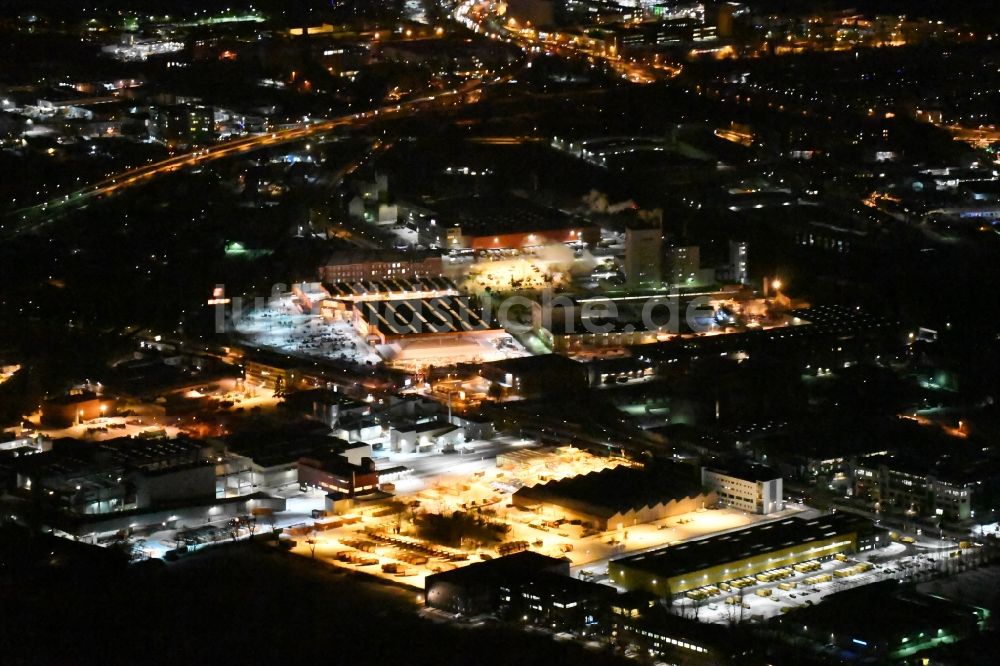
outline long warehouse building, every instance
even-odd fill
[[[860,517],[843,513],[837,513],[809,520],[793,517],[703,539],[688,542],[612,561],[609,565],[610,581],[629,590],[644,590],[662,597],[667,597],[695,589],[813,560],[827,559],[839,553],[849,554],[889,545],[889,536],[885,530]]]
[[[644,469],[621,466],[519,489],[513,494],[512,501],[515,506],[525,509],[539,511],[544,515],[580,520],[591,527],[603,531],[611,529],[626,529],[634,525],[651,522],[713,506],[716,501],[716,492],[705,491],[691,475],[674,466],[651,465]]]

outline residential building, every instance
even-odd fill
[[[671,285],[675,285],[680,287],[699,284],[701,275],[700,268],[700,250],[699,246],[683,245],[675,245],[668,248],[667,254],[668,272],[668,279]]]
[[[662,281],[662,230],[658,227],[639,227],[630,225],[626,228],[625,239],[625,252],[624,269],[628,285],[632,287],[643,286],[659,286]]]
[[[729,264],[731,268],[731,279],[740,284],[749,284],[748,249],[748,245],[746,241],[729,240]]]
[[[175,105],[152,107],[150,111],[149,130],[150,136],[169,145],[200,145],[212,142],[216,139],[214,108],[207,106],[180,104]]]

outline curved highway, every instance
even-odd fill
[[[329,119],[301,123],[272,132],[230,140],[122,171],[108,178],[42,203],[18,210],[10,215],[7,224],[0,223],[0,235],[16,235],[38,230],[59,213],[86,204],[90,201],[148,181],[158,176],[230,156],[296,141],[343,127],[363,125],[383,115],[412,114],[424,105],[451,101],[485,86],[506,83],[514,79],[514,74],[505,74],[486,81],[473,80],[455,89],[423,95],[400,103]],[[518,28],[516,24],[500,22],[488,13],[488,6],[473,0],[466,0],[456,5],[452,17],[455,21],[480,34],[516,45],[526,52],[541,51],[565,57],[584,57],[603,61],[624,78],[637,83],[648,83],[680,74],[680,66],[622,58],[615,49],[596,41],[557,33],[546,35],[544,40],[535,30]]]
[[[226,157],[300,140],[341,127],[360,126],[383,116],[403,115],[412,113],[429,104],[452,103],[455,97],[461,97],[482,87],[511,81],[513,74],[495,77],[487,82],[475,80],[451,90],[424,95],[397,104],[387,105],[371,110],[313,122],[305,122],[268,133],[230,140],[123,171],[113,176],[43,203],[21,209],[12,214],[14,224],[0,225],[0,233],[15,235],[37,230],[51,219],[53,215],[84,204],[94,199],[113,194],[122,189],[144,183],[158,176]]]

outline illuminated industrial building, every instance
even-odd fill
[[[106,396],[102,396],[90,391],[83,391],[55,397],[44,400],[41,406],[41,423],[52,426],[66,426],[87,421],[114,414],[116,399]]]
[[[433,298],[447,296],[459,296],[459,291],[454,282],[448,278],[427,276],[429,277],[395,278],[372,280],[364,279],[352,282],[340,282],[324,285],[332,300],[351,302],[370,300],[389,300],[409,298]]]
[[[24,497],[32,497],[66,518],[76,516],[147,510],[163,505],[214,500],[216,495],[214,466],[208,461],[206,447],[199,442],[182,438],[170,440],[163,438],[121,438],[98,443],[59,439],[50,451],[19,459],[17,467],[17,493]]]
[[[480,250],[535,247],[553,243],[582,243],[593,246],[600,240],[600,228],[589,221],[553,208],[544,207],[524,198],[513,196],[478,197],[474,196],[437,201],[432,205],[439,220],[446,228],[446,243],[449,248],[468,248]]]
[[[725,469],[706,467],[702,469],[702,484],[718,493],[720,505],[728,506],[745,511],[761,514],[773,513],[783,509],[783,479],[776,473],[765,467],[757,465]]]
[[[356,304],[353,313],[352,320],[358,333],[367,340],[379,344],[409,336],[435,336],[488,331],[492,327],[483,319],[478,307],[467,297],[443,297],[430,299],[412,299],[388,301],[363,301]]]
[[[474,614],[493,611],[499,606],[504,588],[508,589],[507,596],[511,587],[520,585],[543,573],[569,576],[569,561],[562,558],[555,558],[528,551],[524,551],[492,560],[434,574],[427,577],[425,583],[425,603],[429,607],[455,613]]]
[[[369,251],[359,250],[333,252],[318,272],[321,281],[328,284],[366,280],[391,280],[401,278],[416,278],[439,277],[442,272],[442,260],[440,254],[432,253],[406,253],[377,250]]]
[[[919,653],[937,649],[977,635],[989,627],[991,612],[987,609],[900,586],[893,579],[846,590],[827,596],[821,603],[775,619],[771,623],[776,632],[787,640],[805,641],[814,646],[836,646],[840,653],[850,655],[853,661],[869,663],[909,662],[920,663]],[[863,609],[878,614],[875,622],[870,612],[856,612]]]
[[[840,513],[809,520],[793,517],[699,540],[684,543],[612,561],[609,565],[609,575],[612,582],[629,590],[641,589],[661,597],[667,597],[699,588],[813,560],[830,558],[839,553],[852,553],[889,545],[888,533],[858,516]]]
[[[638,524],[651,522],[701,509],[715,504],[715,492],[704,493],[699,484],[670,468],[656,466],[645,469],[618,467],[519,489],[512,496],[514,506],[574,520],[578,519],[599,530],[622,529]]]
[[[351,497],[358,493],[372,491],[378,487],[379,477],[371,458],[363,457],[360,465],[352,464],[348,459],[338,454],[332,454],[324,457],[304,457],[298,460],[298,479],[301,488],[314,488],[333,493],[338,493]]]

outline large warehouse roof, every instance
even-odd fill
[[[557,209],[540,206],[527,199],[515,196],[467,196],[436,201],[433,205],[437,213],[445,220],[446,224],[456,224],[460,226],[464,235],[473,236],[491,236],[510,233],[525,233],[591,225],[590,223]]]
[[[839,513],[808,520],[793,517],[695,541],[691,541],[653,551],[619,559],[614,563],[666,577],[681,575],[775,551],[820,540],[861,531],[871,526],[870,522],[856,516]]]
[[[435,574],[428,576],[425,581],[425,589],[429,589],[434,583],[447,583],[459,586],[468,586],[480,584],[493,584],[526,579],[547,571],[561,572],[564,568],[568,572],[568,560],[564,558],[555,558],[530,551],[523,551],[517,553]]]
[[[672,469],[659,466],[643,469],[620,466],[612,468],[520,489],[515,494],[516,498],[523,501],[555,504],[605,518],[621,513],[696,496],[702,493],[702,488],[697,481]]]
[[[478,309],[466,297],[443,297],[441,298],[396,300],[392,301],[365,301],[357,303],[356,307],[360,315],[368,325],[374,327],[386,335],[397,336],[478,331],[490,330],[490,325],[483,320]]]

